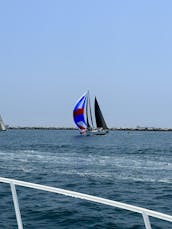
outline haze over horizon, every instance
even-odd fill
[[[74,127],[72,113],[75,103],[84,92],[89,89],[92,101],[95,94],[96,95],[107,123],[108,127],[134,127],[138,126],[172,128],[172,108],[171,104],[172,92],[172,67],[171,63],[172,57],[172,31],[171,26],[172,16],[171,12],[172,4],[170,0],[162,1],[148,0],[142,1],[130,0],[119,1],[107,0],[81,1],[77,0],[71,1],[42,0],[34,1],[10,0],[0,2],[0,17],[1,21],[0,40],[0,47],[1,51],[0,58],[1,65],[0,74],[0,102],[1,106],[0,113],[5,123],[11,126],[37,126]]]

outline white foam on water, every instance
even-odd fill
[[[51,168],[51,173],[60,175],[61,174],[68,176],[69,175],[75,175],[87,178],[93,178],[98,180],[105,179],[110,179],[111,181],[120,180],[152,182],[172,183],[171,178],[169,174],[172,172],[172,161],[167,161],[165,157],[158,157],[139,155],[133,155],[131,154],[126,157],[126,155],[120,154],[102,155],[97,153],[95,154],[80,154],[76,152],[70,152],[60,153],[32,150],[22,150],[11,151],[0,151],[1,162],[5,162],[0,164],[0,168],[7,168],[12,171],[17,169],[22,171],[25,173],[35,173],[42,172],[49,173]],[[40,166],[35,166],[38,164]]]

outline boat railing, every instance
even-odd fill
[[[36,189],[50,192],[63,195],[81,199],[106,205],[122,209],[127,210],[134,212],[139,213],[142,215],[144,223],[146,229],[151,229],[151,224],[149,218],[150,217],[152,217],[167,221],[172,222],[172,216],[144,208],[128,204],[99,197],[91,195],[81,193],[67,190],[59,188],[52,187],[38,184],[11,179],[0,177],[0,182],[9,184],[11,188],[12,195],[14,206],[16,217],[18,228],[19,229],[23,229],[23,225],[20,210],[17,193],[16,190],[16,186],[21,186]]]

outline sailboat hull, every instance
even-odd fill
[[[85,136],[89,136],[102,135],[106,135],[108,132],[108,130],[100,129],[94,129],[90,130],[85,131],[87,132],[81,133],[81,134]]]
[[[108,130],[98,130],[96,133],[96,135],[106,135],[108,132]]]

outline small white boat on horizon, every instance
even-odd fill
[[[5,131],[6,129],[6,127],[0,114],[0,131]]]

